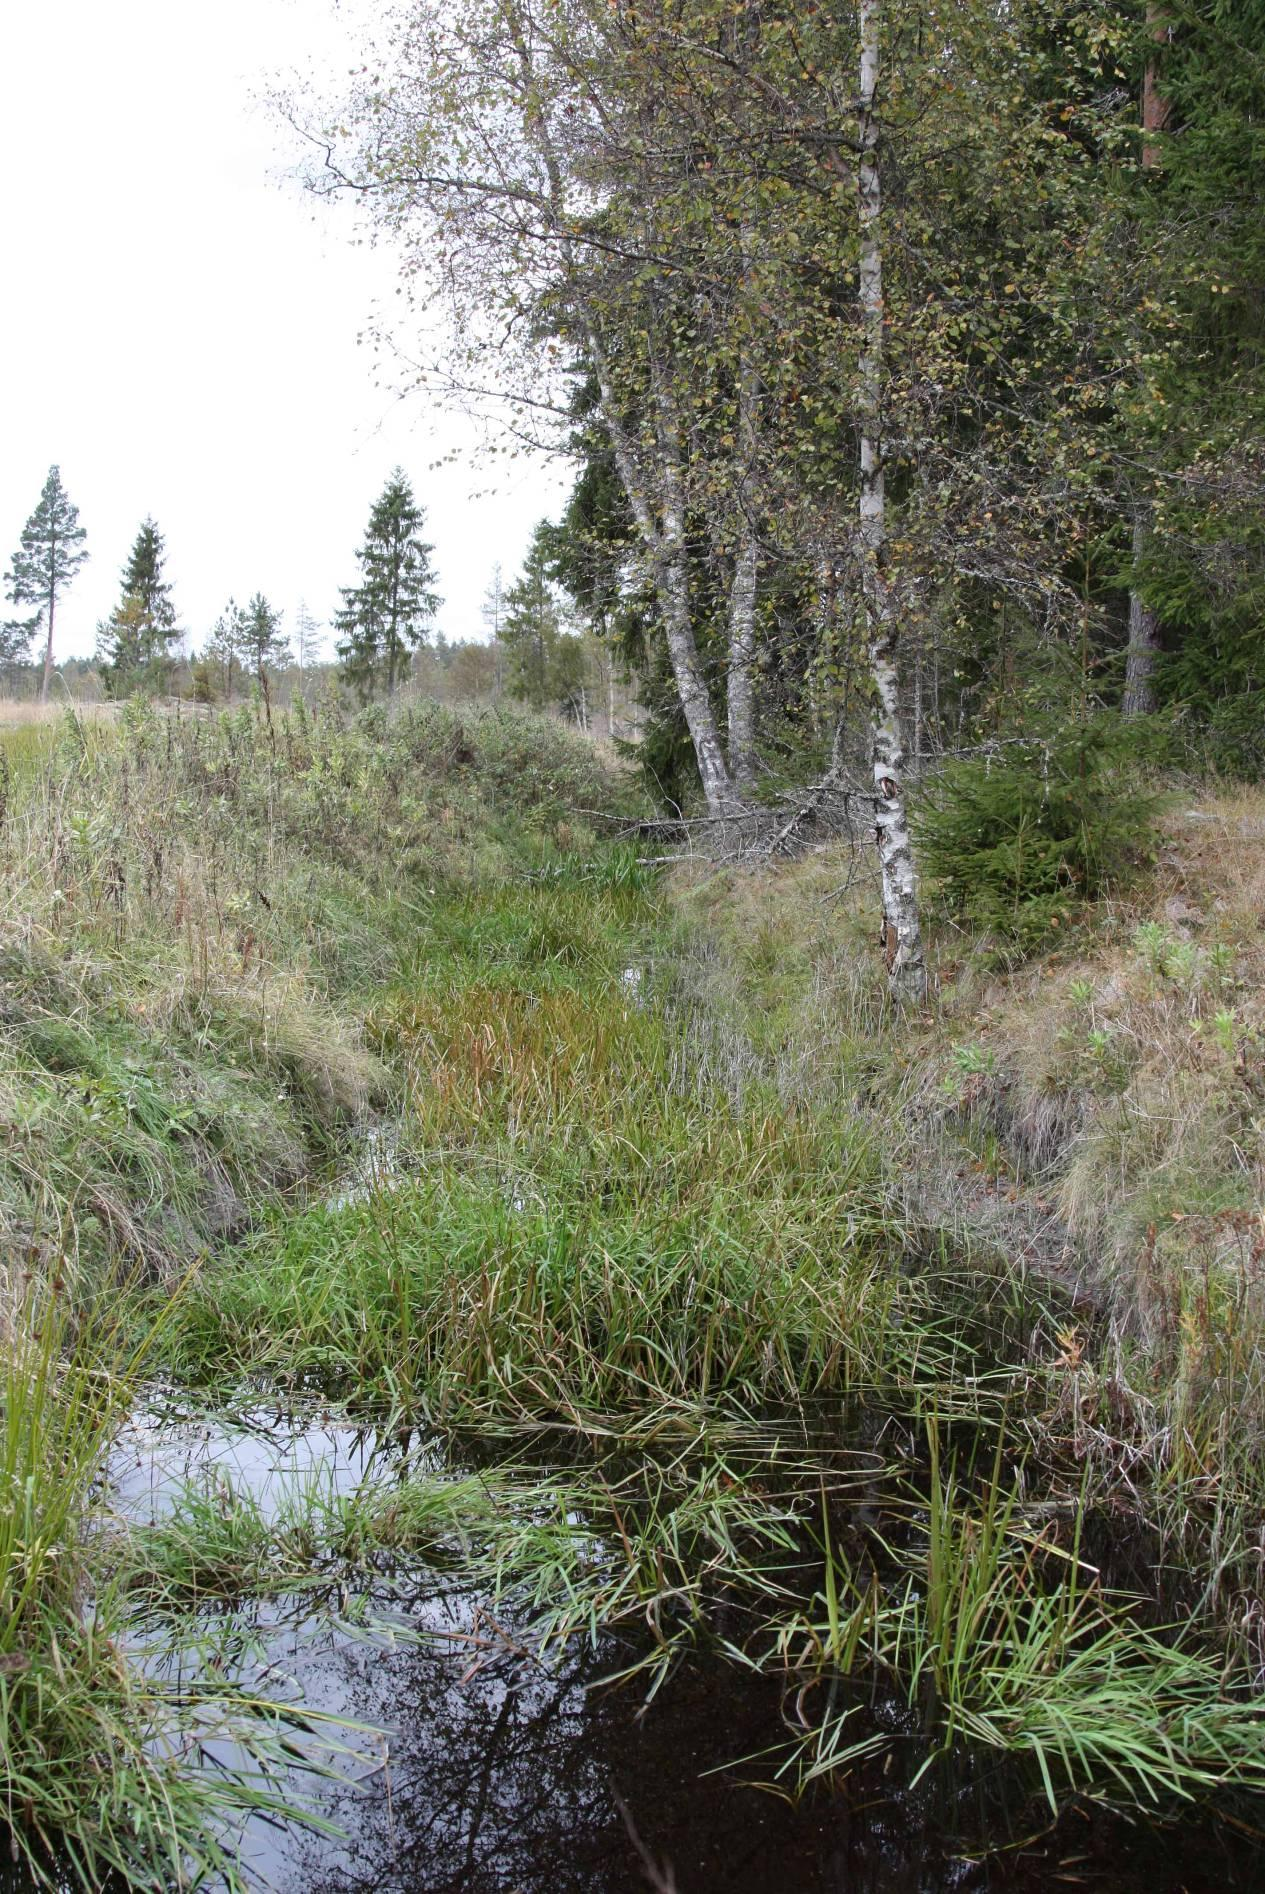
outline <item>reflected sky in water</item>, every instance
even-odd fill
[[[1019,1797],[1012,1831],[997,1775],[903,1789],[900,1763],[866,1765],[840,1794],[823,1793],[799,1806],[749,1785],[775,1762],[734,1767],[784,1736],[780,1687],[716,1662],[684,1666],[644,1712],[635,1690],[593,1687],[629,1659],[629,1648],[609,1643],[546,1669],[523,1650],[514,1620],[454,1578],[420,1572],[379,1575],[356,1597],[269,1599],[217,1615],[218,1634],[240,1633],[233,1669],[246,1681],[382,1732],[350,1736],[344,1781],[322,1785],[318,1806],[344,1833],[340,1840],[252,1821],[238,1840],[251,1883],[287,1894],[642,1894],[654,1885],[682,1894],[968,1894],[969,1890],[1094,1888],[1100,1894],[1156,1894],[1265,1885],[1264,1856],[1249,1849],[1237,1866],[1219,1857],[1224,1831],[1154,1837],[1145,1830],[1072,1812],[1053,1834],[1032,1842],[1032,1801]],[[160,1406],[140,1414],[120,1441],[110,1471],[115,1509],[137,1522],[160,1517],[188,1478],[219,1476],[250,1489],[270,1517],[296,1482],[320,1478],[344,1493],[393,1462],[442,1471],[438,1458],[416,1443],[381,1442],[325,1417],[305,1421],[260,1410],[235,1423],[182,1416]],[[990,1842],[1031,1842],[984,1864],[961,1857],[961,1840],[986,1831]]]

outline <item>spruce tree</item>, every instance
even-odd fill
[[[242,634],[244,658],[255,675],[261,678],[267,669],[278,669],[292,662],[292,653],[287,639],[281,629],[282,613],[271,606],[263,593],[256,593],[249,602],[242,617]]]
[[[151,516],[147,517],[141,525],[122,576],[123,592],[137,597],[147,618],[164,637],[169,639],[179,635],[170,586],[163,577],[165,550],[163,538]]]
[[[126,592],[106,620],[99,624],[97,636],[97,659],[107,696],[116,700],[129,695],[146,680],[146,645],[144,611],[139,596]]]
[[[8,595],[15,604],[37,604],[47,629],[40,702],[48,700],[53,666],[55,614],[59,597],[89,556],[83,546],[87,532],[79,524],[78,511],[65,493],[57,464],[51,466],[37,506],[24,527],[5,582]]]
[[[421,539],[424,515],[402,470],[396,468],[372,509],[364,542],[357,555],[361,570],[360,585],[342,590],[343,604],[334,621],[339,635],[337,649],[344,673],[364,700],[370,699],[381,681],[391,695],[405,670],[409,652],[423,643],[441,601],[433,589],[435,575],[431,560],[432,546]]]
[[[563,694],[556,673],[558,653],[563,634],[560,606],[552,581],[547,521],[537,526],[519,577],[506,591],[500,635],[506,650],[506,687],[510,695],[539,711],[558,702]]]
[[[112,697],[122,697],[142,685],[162,687],[170,667],[172,645],[181,635],[169,585],[162,576],[165,556],[163,537],[150,517],[141,525],[121,577],[121,599],[98,631],[98,656],[107,690]]]

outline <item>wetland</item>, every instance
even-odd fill
[[[1189,1888],[1259,1883],[1265,1760],[1254,1612],[1255,1394],[1251,1297],[1229,1303],[1210,1275],[1184,1321],[1183,1381],[1158,1341],[1115,1321],[1109,1295],[1027,1258],[995,1213],[1050,1186],[1009,1173],[949,1037],[909,1027],[859,974],[861,933],[826,900],[830,862],[748,878],[694,863],[672,877],[638,863],[626,784],[581,741],[527,719],[413,708],[387,727],[328,708],[257,726],[258,711],[189,725],[137,709],[108,731],[67,728],[29,756],[4,828],[16,908],[5,918],[7,1318],[0,1700],[15,1885],[522,1891]],[[933,1214],[946,1174],[988,1215]]]

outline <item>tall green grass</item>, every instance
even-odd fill
[[[589,747],[531,719],[413,709],[395,720],[349,719],[335,703],[272,718],[250,708],[210,721],[131,707],[112,725],[73,718],[0,737],[0,1257],[0,1322],[7,1348],[0,1418],[0,1760],[13,1848],[47,1884],[189,1885],[214,1872],[233,1882],[232,1828],[252,1808],[282,1812],[305,1712],[234,1689],[206,1644],[198,1603],[212,1584],[240,1584],[251,1527],[238,1507],[190,1516],[183,1548],[103,1530],[93,1500],[112,1437],[171,1318],[173,1287],[186,1271],[330,1164],[349,1127],[390,1102],[398,1082],[366,1046],[362,1013],[397,970],[439,888],[453,923],[487,877],[537,876],[538,913],[506,963],[576,967],[586,949],[546,871],[592,832],[567,806],[599,807],[615,787]],[[137,1641],[137,1612],[174,1599],[196,1545],[203,1561],[158,1638]],[[248,1760],[239,1777],[196,1768],[199,1742],[226,1735]],[[599,873],[603,901],[635,900],[634,868]],[[292,1568],[316,1542],[292,1542]]]
[[[138,1665],[133,1608],[93,1504],[114,1431],[129,1410],[154,1337],[133,1344],[120,1314],[103,1305],[70,1311],[66,1282],[29,1286],[6,1350],[0,1392],[0,1816],[10,1856],[38,1887],[100,1889],[116,1874],[125,1886],[192,1887],[213,1874],[238,1887],[233,1837],[245,1814],[317,1820],[296,1803],[293,1773],[306,1741],[310,1768],[328,1770],[339,1740],[305,1712],[238,1690],[214,1664],[203,1664],[196,1682],[167,1687],[157,1680],[159,1650],[148,1669]],[[189,1765],[201,1742],[230,1741],[244,1759],[239,1769],[203,1771]]]
[[[1133,1601],[1083,1576],[1081,1551],[1020,1500],[1012,1454],[1036,1495],[1072,1476],[1042,1413],[1050,1383],[1030,1357],[1033,1335],[1061,1333],[1057,1298],[931,1247],[917,1251],[891,1200],[864,1120],[841,1124],[780,1102],[756,1065],[738,1099],[714,1092],[682,1045],[695,1023],[632,999],[618,972],[631,946],[614,914],[593,909],[565,981],[537,978],[557,940],[531,925],[536,888],[479,911],[480,940],[516,943],[503,978],[490,980],[477,952],[391,995],[374,1013],[374,1034],[405,1071],[409,1106],[396,1166],[362,1196],[278,1222],[192,1292],[171,1346],[174,1366],[193,1380],[251,1371],[448,1428],[460,1442],[531,1437],[547,1455],[573,1442],[567,1469],[529,1481],[503,1468],[490,1477],[494,1504],[469,1501],[458,1555],[468,1575],[507,1599],[541,1650],[642,1624],[651,1634],[629,1661],[657,1690],[685,1650],[719,1641],[733,1659],[800,1680],[893,1677],[919,1716],[928,1761],[964,1743],[1028,1762],[1052,1807],[1083,1793],[1153,1806],[1230,1787],[1265,1788],[1265,1725],[1198,1629],[1162,1635]],[[833,1710],[819,1716],[788,1761],[800,1782],[842,1772],[886,1740]],[[940,1463],[942,1431],[986,1470],[968,1481]],[[437,935],[467,953],[463,933],[441,917]],[[406,1544],[408,1500],[393,1515]],[[1054,1509],[1078,1517],[1082,1494]]]
[[[1259,1794],[1265,1787],[1265,1707],[1243,1687],[1231,1689],[1224,1659],[1188,1625],[1158,1629],[1146,1620],[1144,1601],[1108,1591],[1082,1557],[1078,1531],[1067,1547],[1028,1520],[999,1450],[984,1481],[967,1484],[941,1462],[938,1426],[931,1422],[923,1534],[892,1558],[895,1569],[881,1593],[871,1569],[861,1579],[827,1538],[820,1618],[784,1627],[779,1646],[783,1658],[797,1637],[823,1670],[846,1677],[882,1670],[897,1679],[917,1717],[925,1759],[913,1780],[963,1742],[1033,1763],[1052,1812],[1078,1793],[1156,1810],[1218,1790]],[[843,1772],[876,1746],[873,1735],[854,1737],[852,1703],[823,1719],[803,1740],[797,1762],[803,1780]]]

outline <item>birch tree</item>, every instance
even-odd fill
[[[679,358],[682,330],[665,283],[670,260],[661,253],[645,95],[637,95],[625,68],[618,27],[578,9],[541,18],[515,0],[466,0],[458,7],[414,5],[388,45],[389,79],[375,74],[340,116],[343,137],[331,135],[319,184],[358,192],[381,228],[402,242],[407,277],[427,307],[444,306],[452,336],[443,377],[450,392],[475,401],[491,394],[507,398],[514,424],[556,442],[571,418],[565,379],[577,370],[591,375],[651,586],[708,808],[721,815],[739,803],[695,630],[690,588],[690,378]],[[748,719],[739,706],[735,722],[742,742]]]
[[[921,1003],[926,991],[926,973],[919,916],[915,867],[902,782],[904,758],[897,667],[899,630],[898,597],[887,568],[888,545],[883,434],[884,378],[884,331],[881,152],[877,105],[881,52],[881,0],[860,0],[859,150],[857,168],[857,200],[860,237],[859,286],[865,344],[860,365],[860,482],[859,509],[869,653],[875,700],[872,747],[876,834],[882,890],[885,959],[893,992],[901,999]]]
[[[949,634],[973,677],[1002,623],[1051,642],[1089,624],[1083,572],[1119,489],[1092,443],[1131,369],[1126,322],[1090,307],[1090,245],[1099,160],[1121,115],[1113,64],[1129,23],[1093,0],[1069,22],[1039,5],[871,3],[852,14],[810,8],[789,16],[712,0],[535,6],[532,0],[411,0],[321,149],[329,187],[359,194],[377,229],[401,245],[403,275],[420,312],[446,318],[438,362],[418,365],[453,398],[507,404],[505,439],[567,444],[577,384],[593,388],[592,424],[620,477],[636,555],[627,588],[650,595],[708,807],[719,816],[749,805],[758,770],[762,652],[774,597],[798,599],[781,645],[825,680],[859,648],[874,686],[867,780],[875,798],[886,946],[895,990],[916,998],[925,982],[902,774],[902,695],[914,695],[925,728],[924,670],[940,723],[940,647]]]

